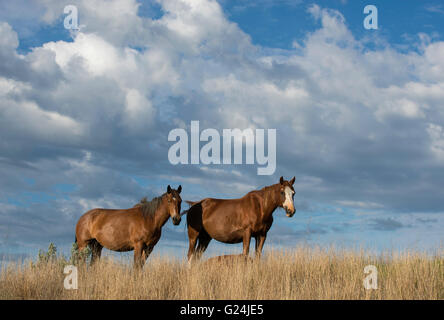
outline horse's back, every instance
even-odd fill
[[[195,222],[202,223],[202,221],[207,219],[214,215],[218,215],[218,212],[223,212],[227,213],[227,208],[231,208],[228,212],[232,212],[236,211],[235,208],[238,204],[238,199],[222,199],[210,198],[206,198],[194,203],[190,208],[187,213],[187,218],[188,224]]]
[[[127,224],[123,222],[129,218],[136,219],[140,216],[141,217],[139,208],[135,207],[136,208],[122,209],[111,209],[97,208],[90,210],[85,213],[80,217],[76,227],[76,233],[82,232],[83,230],[87,230],[89,234],[95,229],[103,227],[106,224],[111,223],[115,224],[118,223]]]
[[[243,197],[242,198],[230,199],[229,199],[207,198],[202,200],[201,203],[202,203],[202,207],[204,210],[209,209],[214,209],[221,206],[226,207],[226,206],[230,207],[242,205],[244,203],[248,202],[247,198]]]
[[[256,214],[258,211],[260,205],[254,193],[249,193],[244,196],[245,197],[233,199],[225,199],[207,198],[201,201],[201,205],[203,217],[208,217],[211,215],[234,215],[239,216],[245,214]]]

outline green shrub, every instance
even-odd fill
[[[78,265],[82,263],[86,263],[89,259],[91,255],[91,249],[88,247],[84,248],[83,250],[79,251],[77,243],[73,243],[71,249],[71,256],[69,262],[73,265]]]
[[[46,264],[50,262],[53,262],[57,260],[57,249],[55,245],[51,242],[48,247],[48,251],[46,252],[42,250],[39,250],[37,264]]]

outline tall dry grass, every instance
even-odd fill
[[[177,259],[161,258],[149,259],[142,272],[134,272],[131,264],[121,262],[115,259],[105,258],[93,266],[79,266],[78,290],[65,290],[63,284],[64,279],[63,266],[58,260],[39,265],[29,263],[10,265],[4,268],[0,275],[0,299],[444,299],[444,260],[442,254],[433,256],[411,252],[400,254],[367,255],[364,251],[328,250],[299,248],[291,251],[270,251],[259,261],[228,264],[214,263],[197,263],[190,268],[186,262]],[[371,264],[376,266],[378,271],[378,290],[366,290],[363,285],[364,267]]]

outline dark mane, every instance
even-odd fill
[[[141,209],[142,214],[145,218],[148,217],[154,217],[154,215],[158,208],[161,203],[163,195],[161,196],[153,198],[151,201],[147,201],[147,197],[142,198],[139,203],[138,203],[133,207],[140,207]]]
[[[255,193],[268,191],[269,190],[275,188],[277,184],[275,184],[273,185],[265,186],[262,188],[261,189],[253,190],[247,193],[247,195],[250,194]]]

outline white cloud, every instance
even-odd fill
[[[126,95],[125,116],[124,120],[126,125],[130,131],[136,131],[143,130],[150,126],[154,120],[154,115],[155,111],[150,101],[143,96],[138,91],[134,89],[128,90]]]
[[[4,22],[0,22],[0,48],[3,50],[7,49],[5,50],[11,49],[13,50],[17,48],[19,43],[17,34],[11,27],[8,23]]]
[[[73,42],[57,41],[59,42],[49,42],[44,44],[43,48],[51,50],[55,53],[55,60],[62,69],[65,69],[72,60],[76,58],[82,58],[88,71],[94,76],[103,75],[113,70],[119,64],[121,60],[116,49],[101,38],[93,34],[89,34],[79,33]]]
[[[431,151],[440,161],[444,161],[444,130],[442,126],[436,124],[430,123],[427,128],[427,131],[429,135],[431,140],[431,144],[430,147]]]
[[[380,209],[384,207],[384,206],[378,203],[361,201],[345,200],[341,200],[339,201],[335,201],[339,204],[343,206],[355,208],[368,209]]]
[[[29,101],[22,101],[18,103],[2,96],[0,104],[0,112],[2,116],[1,122],[5,125],[7,123],[15,123],[15,130],[26,137],[29,136],[35,139],[41,139],[49,143],[54,142],[58,142],[62,139],[67,140],[78,140],[84,132],[83,126],[73,119],[57,112],[42,110],[35,102]]]
[[[240,43],[235,46],[242,45],[242,42],[248,41],[248,37],[239,30],[236,24],[232,23],[225,18],[223,11],[219,4],[214,0],[161,0],[159,2],[162,6],[166,14],[156,23],[165,27],[171,32],[171,36],[175,38],[180,38],[180,41],[184,41],[195,54],[205,50],[210,47],[224,50],[224,48],[230,49],[233,45],[233,39]],[[219,41],[224,40],[223,44]],[[231,40],[229,43],[226,40]]]

